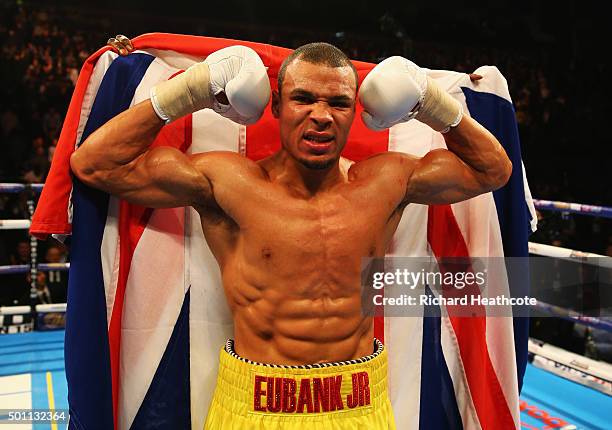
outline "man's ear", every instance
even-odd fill
[[[279,118],[280,108],[280,95],[278,91],[273,89],[272,94],[272,101],[271,108],[274,118]]]

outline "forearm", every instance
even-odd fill
[[[512,165],[504,149],[496,138],[486,129],[477,122],[465,114],[457,127],[452,127],[444,136],[448,149],[458,157],[482,179],[483,183],[490,184],[495,188],[501,186],[507,182],[512,170]]]
[[[146,100],[123,112],[109,121],[89,136],[74,153],[71,158],[71,168],[78,177],[92,175],[98,172],[109,172],[125,166],[146,152],[165,123],[159,118],[153,109],[150,100]]]

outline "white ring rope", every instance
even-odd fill
[[[548,371],[562,377],[598,390],[608,395],[612,395],[612,365],[606,362],[594,360],[533,339],[529,339],[528,348],[530,355],[534,355],[531,360],[533,365]]]
[[[15,220],[0,220],[0,230],[25,230],[29,229],[31,225],[31,221],[26,219],[19,219]]]
[[[588,258],[595,258],[610,259],[610,257],[604,255],[580,251],[567,248],[543,244],[530,242],[528,244],[530,254],[548,257],[566,259],[571,259],[584,260]],[[601,262],[607,267],[609,266],[603,261]]]

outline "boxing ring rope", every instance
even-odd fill
[[[30,265],[23,264],[21,265],[10,265],[0,266],[0,275],[5,274],[14,274],[27,273],[30,269]],[[38,271],[48,272],[49,271],[68,271],[70,267],[70,263],[42,263],[38,265]]]
[[[0,314],[5,315],[16,315],[25,314],[30,311],[30,306],[2,306],[0,309]],[[58,303],[56,304],[37,304],[36,307],[37,312],[66,312],[66,303]]]
[[[42,192],[44,184],[0,183],[0,192],[11,193],[27,193],[27,198],[26,203],[28,211],[29,219],[13,220],[0,220],[0,230],[18,230],[29,229],[35,208],[35,194]],[[31,315],[34,329],[37,327],[37,316],[38,312],[37,303],[37,294],[36,281],[38,269],[37,240],[34,236],[30,236],[30,265],[4,266],[0,266],[0,274],[11,273],[30,273],[30,299],[29,314]],[[5,314],[0,311],[0,315]]]
[[[30,228],[30,220],[27,220],[24,219],[20,220],[0,220],[0,230],[16,230],[20,229],[22,230],[26,230]]]
[[[534,206],[538,209],[562,212],[577,213],[575,214],[612,218],[612,208],[608,207],[564,202],[534,199]]]
[[[528,242],[529,254],[554,258],[569,259],[584,260],[588,258],[610,258],[604,255],[594,253],[579,251],[567,248],[543,244],[532,242]]]
[[[561,377],[589,387],[611,396],[612,396],[612,366],[605,362],[594,360],[572,352],[529,338],[528,349],[531,363],[535,366],[557,375]]]
[[[603,318],[587,316],[575,311],[549,304],[538,300],[535,306],[538,310],[547,314],[553,316],[582,325],[610,332],[612,332],[612,319],[603,319]]]
[[[37,183],[35,184],[31,184],[9,183],[0,183],[0,192],[9,193],[18,193],[27,190],[31,190],[38,193],[42,191],[44,184]]]

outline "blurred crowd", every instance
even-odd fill
[[[404,55],[424,67],[470,72],[482,65],[496,65],[507,79],[516,112],[524,162],[532,193],[536,198],[612,206],[612,191],[607,180],[609,166],[596,141],[606,138],[597,126],[605,124],[603,94],[595,87],[609,71],[600,63],[587,68],[576,56],[560,57],[549,42],[507,44],[502,46],[487,42],[495,31],[510,31],[501,24],[459,22],[454,26],[477,25],[484,37],[468,42],[440,34],[429,39],[410,35],[393,15],[386,13],[367,25],[377,25],[377,36],[372,36],[353,31],[272,27],[246,23],[233,23],[179,18],[175,27],[168,26],[172,20],[155,14],[135,16],[128,11],[109,10],[102,14],[85,6],[67,6],[0,0],[0,143],[3,155],[0,159],[0,182],[44,183],[52,160],[64,117],[81,65],[87,57],[118,32],[132,36],[152,29],[256,41],[291,47],[315,40],[328,41],[342,48],[352,59],[376,62],[390,55]],[[538,213],[539,230],[530,240],[612,256],[612,228],[610,220],[551,212]],[[28,264],[30,256],[29,242],[24,231],[1,231],[0,264]],[[35,281],[39,303],[61,302],[66,300],[67,272],[40,272]],[[29,303],[28,280],[24,274],[4,277],[0,291],[0,305]],[[26,194],[2,194],[0,198],[0,219],[24,219],[29,217]],[[67,246],[56,242],[39,243],[38,254],[41,262],[62,262],[67,260]],[[575,79],[587,73],[589,79]]]
[[[44,9],[39,11],[15,6],[2,12],[3,20],[0,24],[1,60],[0,75],[2,79],[2,110],[0,119],[2,136],[3,156],[0,161],[0,172],[3,181],[11,180],[31,183],[44,182],[53,154],[65,112],[81,66],[91,51],[93,42],[87,40],[83,33],[62,27],[57,16],[51,17]]]
[[[38,271],[33,283],[35,288],[36,294],[34,301],[38,304],[67,303],[68,272],[60,270]],[[32,279],[29,274],[3,274],[0,291],[0,306],[31,305],[31,294],[30,287]],[[66,263],[68,259],[68,247],[60,242],[41,242],[37,249],[39,263]],[[29,240],[17,239],[14,252],[8,255],[8,263],[12,265],[30,265],[31,249]]]

